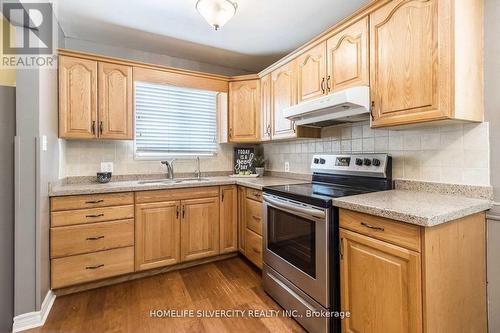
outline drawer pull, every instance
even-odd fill
[[[104,215],[102,212],[101,214],[91,215],[86,215],[87,218],[94,218],[103,217]]]
[[[254,215],[252,215],[252,218],[259,221],[261,220],[261,218]]]
[[[252,194],[256,197],[260,197],[262,195],[259,193],[255,192]]]
[[[361,222],[361,225],[367,228],[373,229],[375,230],[384,231],[385,229],[383,227],[373,226],[367,223],[363,222]]]
[[[87,201],[86,200],[85,204],[96,204],[104,202],[104,200],[100,199],[101,200]]]
[[[86,268],[87,270],[91,270],[98,269],[104,266],[104,264],[98,264],[100,265],[91,266],[87,266]]]
[[[260,254],[261,253],[260,250],[256,249],[257,248],[252,248],[252,250],[256,253]]]
[[[90,237],[86,238],[86,240],[91,241],[100,240],[98,239],[102,239],[106,236],[97,236],[95,237]]]

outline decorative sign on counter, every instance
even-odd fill
[[[255,155],[254,148],[240,148],[236,147],[234,150],[234,167],[233,165],[234,174],[242,175],[246,175],[255,174],[255,168],[253,165],[253,160]]]

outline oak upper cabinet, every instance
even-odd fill
[[[260,79],[261,95],[261,126],[260,141],[268,141],[272,139],[272,107],[271,84],[271,74],[268,74]]]
[[[299,104],[300,102],[319,97],[326,93],[326,86],[327,82],[326,73],[326,43],[323,42],[307,51],[297,58],[297,64],[298,100]]]
[[[135,267],[136,271],[176,264],[180,262],[180,201],[170,201],[166,202],[137,204],[135,210],[136,214],[135,227]]]
[[[183,200],[181,203],[182,208],[181,229],[181,261],[188,261],[216,255],[219,254],[219,197],[211,197],[207,198]]]
[[[327,64],[326,89],[329,93],[357,86],[369,86],[369,62],[368,51],[369,47],[368,38],[368,17],[365,17],[337,33],[327,41]]]
[[[98,69],[98,77],[99,115],[99,137],[102,139],[114,139],[125,140],[134,138],[133,127],[133,90],[132,67],[110,63],[99,62]]]
[[[133,88],[132,67],[123,65],[68,56],[59,56],[59,137],[66,139],[107,139],[130,140],[134,138],[133,129],[134,114],[133,101]]]
[[[285,118],[284,113],[284,109],[297,104],[297,82],[295,62],[294,60],[276,70],[272,74],[272,79],[271,88],[273,115],[272,138],[275,139],[292,138],[296,137],[295,131],[295,127],[293,122]]]
[[[220,186],[220,253],[234,252],[238,250],[238,197],[236,185]]]
[[[394,0],[370,14],[370,78],[372,101],[373,127],[409,124],[436,120],[453,119],[475,121],[483,121],[483,76],[482,72],[483,46],[482,32],[483,22],[483,1],[419,0]]]
[[[59,137],[70,139],[92,139],[97,137],[97,61],[83,59],[64,56],[59,56]]]
[[[341,291],[342,309],[350,312],[352,317],[344,319],[342,324],[343,332],[352,332],[375,333],[379,332],[392,333],[407,332],[411,333],[422,332],[421,274],[420,269],[420,254],[416,252],[343,229],[340,232],[342,250],[341,263]]]
[[[259,140],[260,134],[260,111],[261,107],[260,96],[260,83],[258,79],[252,79],[254,80],[249,80],[230,82],[229,87],[229,136],[230,142],[255,142]]]

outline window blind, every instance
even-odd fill
[[[135,153],[137,157],[159,158],[173,156],[213,155],[217,152],[216,134],[217,112],[216,92],[166,85],[139,82],[135,82],[135,109],[136,115],[135,134]]]

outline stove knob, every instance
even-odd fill
[[[365,158],[364,161],[364,165],[366,166],[370,166],[371,164],[371,160],[367,158]]]
[[[325,164],[326,162],[326,160],[322,158],[320,158],[319,163],[321,164]]]
[[[358,166],[362,166],[363,164],[363,160],[359,158],[356,158],[355,164]]]
[[[372,160],[372,164],[377,167],[381,165],[381,161],[378,159],[375,158]]]
[[[313,162],[314,164],[318,164],[319,163],[319,159],[318,158],[314,158]]]

